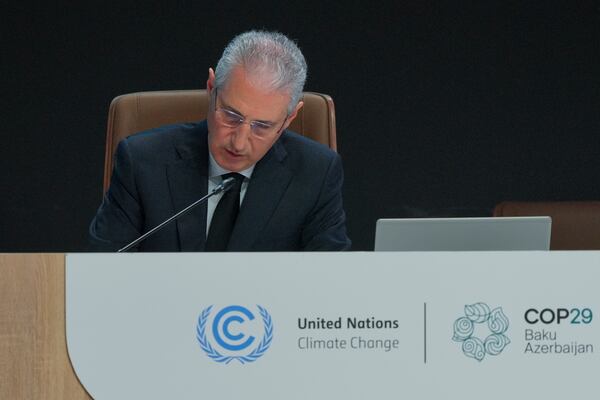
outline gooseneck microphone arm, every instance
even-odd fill
[[[164,221],[130,243],[117,251],[118,252],[125,252],[161,229],[174,220],[187,213],[197,206],[207,201],[211,197],[219,193],[229,191],[235,182],[235,178],[227,178],[219,185],[208,194],[188,206]]]

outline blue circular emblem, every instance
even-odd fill
[[[245,334],[239,328],[244,326],[244,324],[255,319],[254,315],[248,308],[238,305],[231,305],[218,310],[210,325],[209,321],[213,307],[212,305],[201,311],[196,329],[196,336],[202,350],[214,361],[227,364],[233,360],[237,360],[242,364],[255,361],[267,351],[271,344],[273,336],[273,329],[272,318],[265,308],[257,305],[263,324],[263,336],[259,343],[252,349],[257,340],[255,336]],[[213,343],[206,337],[207,324],[212,334]],[[217,350],[217,346],[228,353],[223,354]]]

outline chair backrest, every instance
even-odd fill
[[[512,216],[548,216],[552,217],[551,239],[550,250],[600,250],[600,201],[568,201],[546,202],[528,202],[506,201],[499,204],[494,208],[493,216],[497,217]]]
[[[208,107],[208,98],[206,90],[175,90],[167,91],[141,92],[122,95],[117,97],[111,102],[109,111],[106,142],[104,176],[104,192],[108,189],[113,166],[113,156],[119,142],[126,137],[134,133],[172,123],[200,121],[206,118]],[[336,151],[337,147],[336,136],[335,110],[332,98],[325,94],[304,91],[302,99],[304,105],[288,129],[290,129],[325,145]]]

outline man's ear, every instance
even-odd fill
[[[299,111],[303,106],[303,102],[301,101],[299,101],[295,108],[290,115],[289,115],[283,128],[282,131],[286,129],[297,116],[297,115]]]
[[[215,86],[215,74],[213,69],[211,68],[209,68],[207,81],[206,86],[209,97],[210,98],[211,93]]]

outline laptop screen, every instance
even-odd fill
[[[461,218],[378,219],[376,227],[375,242],[375,251],[429,251],[526,250],[549,250],[551,227],[551,218],[546,216],[539,217],[509,217]]]

